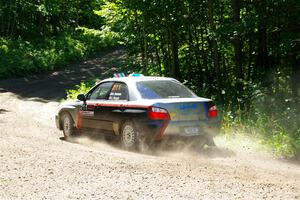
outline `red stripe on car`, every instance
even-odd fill
[[[138,105],[123,104],[119,104],[105,103],[88,103],[87,106],[93,106],[98,107],[96,106],[109,107],[116,107],[120,108],[118,107],[127,108],[141,108],[145,109],[149,107],[150,106]]]
[[[80,110],[78,114],[77,120],[77,124],[76,125],[78,129],[81,129],[83,127],[82,116],[82,111]]]

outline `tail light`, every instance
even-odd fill
[[[218,111],[216,106],[212,106],[209,110],[208,113],[208,117],[213,118],[217,117],[218,115]]]
[[[152,106],[148,108],[148,115],[150,119],[157,120],[170,120],[170,116],[167,110],[162,108]]]

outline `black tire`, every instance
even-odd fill
[[[120,143],[122,147],[123,148],[127,150],[138,150],[138,143],[139,139],[138,136],[138,132],[136,128],[135,127],[134,123],[130,121],[126,121],[122,126],[120,137]]]
[[[64,138],[67,139],[75,136],[76,130],[73,118],[71,116],[69,113],[63,113],[61,119],[63,134],[64,134]]]

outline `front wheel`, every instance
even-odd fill
[[[75,134],[76,129],[74,125],[74,122],[70,114],[68,113],[63,113],[61,120],[62,118],[62,127],[65,140],[66,139],[67,139],[74,136]]]
[[[120,139],[121,145],[122,147],[128,150],[137,150],[138,144],[138,132],[135,127],[133,123],[129,121],[128,121],[123,124],[121,132],[121,141]]]

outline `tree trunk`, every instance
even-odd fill
[[[266,22],[267,16],[266,16],[267,11],[266,4],[266,0],[262,0],[259,4],[258,2],[258,12],[260,13],[261,21],[259,24],[258,31],[258,42],[257,47],[258,47],[257,51],[258,53],[256,62],[256,66],[259,68],[261,68],[260,72],[263,72],[264,75],[265,73],[269,67],[268,55],[267,44]],[[254,75],[257,77],[262,77],[258,74]]]
[[[163,70],[164,76],[170,76],[169,74],[170,72],[170,70],[169,65],[170,67],[169,51],[168,45],[165,43],[163,42],[166,41],[166,38],[163,38],[162,41],[161,45],[160,43],[160,48],[163,55],[164,71]]]
[[[235,72],[237,81],[236,86],[237,95],[240,96],[242,92],[243,87],[242,84],[243,75],[242,56],[242,45],[241,36],[239,32],[237,31],[235,31],[234,35],[233,44],[234,48],[235,68]],[[233,19],[236,29],[238,29],[238,26],[240,22],[240,0],[232,0],[233,15]]]
[[[292,49],[292,55],[291,59],[292,63],[292,69],[291,82],[291,86],[293,97],[295,98],[299,96],[299,91],[300,73],[300,60],[299,56],[300,52],[300,46],[299,44],[295,44],[295,45]]]
[[[155,53],[158,67],[159,75],[162,76],[161,61],[159,53],[159,50],[157,46],[155,48]]]
[[[175,78],[180,80],[181,77],[180,76],[179,62],[178,55],[178,47],[179,49],[178,42],[178,37],[177,32],[175,26],[176,25],[173,25],[171,30],[170,31],[171,52],[172,60],[171,72],[171,76]]]
[[[148,49],[147,38],[144,25],[142,23],[141,27],[142,25],[142,36],[143,40],[142,44],[143,58],[143,72],[146,76],[147,75],[148,63]]]
[[[215,27],[213,16],[214,16],[213,1],[214,0],[208,0],[208,15],[209,27],[210,29],[213,34],[214,35],[210,36],[210,44],[212,53],[213,63],[215,74],[216,75],[211,77],[216,77],[218,95],[219,95],[221,101],[222,101],[221,88],[221,82],[220,69],[219,60],[218,49],[218,45],[216,40],[215,31],[216,28]]]
[[[292,71],[291,76],[291,88],[294,99],[296,99],[299,95],[300,75],[300,43],[297,37],[294,36],[293,41],[292,39],[291,57],[290,55]],[[296,13],[297,9],[296,10],[298,2],[294,1],[291,5],[290,3],[290,9],[291,13],[295,13],[296,14],[291,14],[289,18],[290,18],[288,25],[288,29],[290,33],[296,35],[300,33],[300,24],[298,20],[299,18]]]
[[[247,79],[248,81],[252,81],[253,79],[253,75],[252,77],[253,73],[252,68],[253,62],[252,64],[253,58],[253,41],[252,34],[254,34],[250,32],[248,40],[248,44],[249,48],[248,53],[248,66]]]

